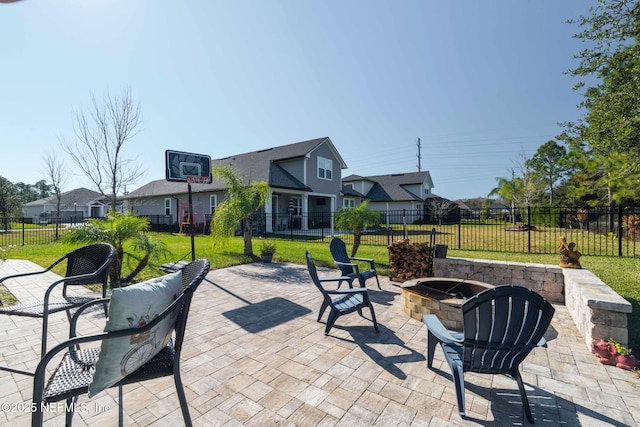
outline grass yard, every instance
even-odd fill
[[[629,347],[640,349],[640,259],[605,256],[583,256],[580,260],[583,267],[591,271],[632,304],[633,312],[629,317]],[[253,238],[254,258],[243,256],[243,242],[241,237],[232,239],[227,247],[214,249],[211,236],[195,236],[196,257],[205,257],[210,261],[212,270],[250,262],[258,262],[261,238]],[[274,262],[290,262],[298,264],[305,264],[305,250],[310,250],[318,266],[334,267],[328,243],[319,241],[296,241],[276,239],[269,239],[277,243],[277,251],[274,257]],[[45,267],[77,246],[61,243],[7,247],[6,258],[27,259]],[[448,256],[470,258],[536,263],[557,265],[559,261],[559,254],[533,254],[513,252],[479,251],[467,251],[457,250],[449,245]],[[160,233],[153,233],[154,237],[161,239],[165,242],[170,252],[165,258],[153,261],[137,279],[142,280],[160,275],[158,266],[163,263],[182,259],[190,260],[190,238],[183,235]],[[362,245],[357,256],[374,258],[377,262],[379,273],[383,275],[389,275],[388,255],[386,246]],[[131,271],[137,264],[137,258],[140,254],[133,254],[125,256],[123,272]],[[11,302],[6,300],[0,291],[0,297],[5,304]],[[439,236],[436,243],[445,243]],[[60,274],[65,273],[62,269],[56,272]]]

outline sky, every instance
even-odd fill
[[[74,141],[73,122],[74,113],[89,109],[92,93],[99,99],[129,87],[135,102],[140,102],[143,119],[137,135],[125,144],[126,156],[137,160],[145,174],[136,187],[165,176],[165,149],[210,155],[213,159],[328,136],[348,166],[341,176],[356,174],[365,176],[429,170],[434,184],[433,193],[451,200],[486,196],[497,184],[497,177],[508,177],[544,143],[556,137],[562,130],[558,123],[575,120],[583,115],[577,106],[582,96],[572,89],[576,81],[563,72],[577,64],[573,56],[585,46],[571,36],[579,30],[564,21],[587,14],[591,0],[471,0],[449,1],[409,0],[81,0],[24,0],[0,5],[0,134],[2,158],[0,175],[13,182],[32,184],[47,177],[44,156],[51,152],[63,160],[70,175],[62,191],[92,186],[60,148],[60,140]]]

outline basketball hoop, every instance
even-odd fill
[[[187,176],[186,179],[189,184],[207,184],[211,183],[210,178],[210,176],[202,176],[194,175],[192,176]]]

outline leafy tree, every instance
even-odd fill
[[[531,168],[534,172],[540,175],[546,182],[549,194],[549,204],[553,206],[554,196],[554,184],[560,180],[568,169],[565,160],[567,152],[566,148],[558,144],[556,141],[550,140],[538,148],[537,152],[532,158],[527,161],[527,166]]]
[[[217,206],[212,220],[213,224],[212,235],[214,239],[214,244],[220,244],[233,235],[238,224],[242,222],[244,245],[244,255],[253,257],[251,215],[259,210],[265,203],[269,190],[268,184],[262,181],[246,184],[240,174],[225,166],[217,166],[212,169],[213,176],[226,182],[227,188],[226,198]]]
[[[31,185],[19,182],[14,184],[15,186],[21,199],[22,199],[23,203],[26,203],[40,199],[38,191]]]
[[[20,215],[20,209],[22,205],[22,201],[16,186],[4,177],[0,176],[0,219],[2,222],[3,227],[5,231],[9,230],[11,225],[11,221],[13,217]]]
[[[597,5],[589,9],[589,14],[567,22],[579,26],[580,30],[574,37],[586,42],[588,46],[575,56],[579,61],[579,65],[567,72],[579,80],[574,89],[584,91],[583,100],[579,106],[585,110],[585,116],[576,122],[564,122],[565,131],[561,137],[570,144],[574,150],[583,150],[586,154],[582,159],[582,176],[587,186],[605,188],[609,203],[627,198],[635,192],[633,187],[637,187],[637,181],[629,178],[638,174],[640,163],[636,160],[640,155],[640,112],[637,101],[640,97],[640,47],[638,43],[640,35],[640,3],[636,0],[598,0]],[[589,189],[585,188],[582,192],[587,193]],[[605,181],[596,183],[594,179]],[[620,158],[623,153],[626,159]]]
[[[516,207],[516,201],[520,192],[521,194],[523,185],[522,179],[513,177],[511,180],[503,177],[498,177],[497,179],[498,183],[496,187],[489,192],[488,196],[499,196],[503,202],[511,207],[511,215],[514,225],[516,221],[515,209]]]
[[[52,195],[52,193],[51,186],[44,180],[40,180],[34,184],[36,185],[32,186],[34,187],[38,193],[38,195],[34,200],[47,198],[48,197]]]
[[[103,218],[92,218],[76,227],[71,228],[64,239],[73,242],[81,242],[85,243],[100,242],[107,242],[114,246],[116,254],[110,268],[110,283],[116,286],[133,281],[136,275],[145,268],[149,260],[167,252],[164,242],[153,239],[146,234],[149,228],[149,223],[147,219],[139,217],[135,212],[121,213],[111,211]],[[122,269],[125,252],[125,246],[126,242],[131,242],[133,248],[144,252],[144,256],[140,260],[138,264],[128,276],[122,278]],[[133,255],[129,254],[131,259]]]
[[[380,212],[368,209],[369,201],[365,201],[355,208],[344,207],[337,211],[335,217],[335,227],[342,230],[352,230],[354,238],[350,257],[355,257],[358,249],[361,243],[361,237],[363,232],[366,227],[372,227],[378,225],[380,222]]]
[[[142,176],[144,172],[139,163],[125,156],[124,144],[135,136],[142,121],[142,115],[139,104],[134,104],[130,89],[126,89],[118,96],[106,95],[101,104],[92,93],[92,105],[87,112],[80,111],[75,114],[74,120],[75,142],[71,143],[61,139],[63,148],[76,164],[84,175],[88,177],[102,195],[110,201],[111,211],[116,209],[118,195],[128,186],[136,183]]]

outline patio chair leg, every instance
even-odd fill
[[[375,314],[373,307],[371,303],[369,303],[369,306],[375,331],[378,333],[379,333],[379,329]]]
[[[186,427],[191,427],[192,425],[187,402],[186,397],[182,383],[179,368],[179,361],[174,361],[174,380],[179,400],[184,421]]]
[[[437,337],[430,332],[428,330],[427,356],[427,360],[428,368],[432,368],[435,349],[438,343],[438,341]]]
[[[71,426],[74,413],[74,407],[77,401],[77,397],[72,397],[74,398],[70,398],[66,399],[65,418],[65,426]]]
[[[326,325],[325,331],[325,335],[328,335],[330,330],[339,316],[337,311],[332,309],[329,314]]]
[[[320,321],[325,311],[328,306],[328,303],[325,301],[323,301],[322,306],[321,306],[317,320],[317,322],[321,322]]]
[[[530,424],[534,424],[535,422],[531,412],[531,410],[526,393],[522,379],[522,378],[517,368],[510,375],[515,379],[518,384],[519,389],[521,396],[523,408],[523,418],[526,417]]]
[[[118,425],[121,427],[123,426],[123,386],[118,386]]]
[[[460,417],[463,418],[465,417],[465,397],[464,378],[464,374],[462,366],[451,366],[456,391],[457,401],[459,412]]]

